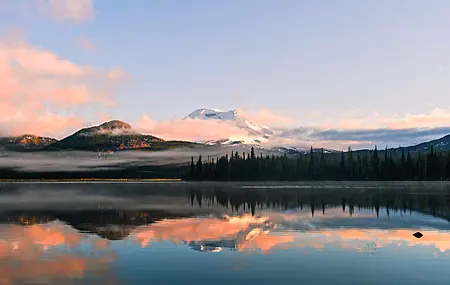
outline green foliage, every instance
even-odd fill
[[[7,137],[0,137],[0,146],[6,150],[11,151],[34,151],[39,150],[53,143],[57,142],[57,140],[52,138],[35,136],[30,134],[26,134],[21,136]]]
[[[155,151],[166,150],[185,147],[191,147],[199,145],[195,143],[179,141],[165,141],[150,135],[134,134],[117,135],[103,134],[86,135],[80,134],[75,134],[60,141],[54,143],[46,147],[44,150],[48,151],[71,150],[94,151],[105,151],[112,150],[110,151],[131,150],[133,149],[138,150],[150,150]]]

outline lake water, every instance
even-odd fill
[[[4,183],[0,185],[0,285],[15,284],[253,284],[450,284],[450,184],[387,183],[381,184],[355,183],[288,184],[170,183]],[[415,232],[422,232],[423,238],[414,237]]]

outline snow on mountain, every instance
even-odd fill
[[[231,124],[247,132],[247,136],[236,137],[225,134],[223,139],[204,141],[200,142],[209,145],[232,146],[242,145],[241,146],[250,148],[252,145],[257,149],[270,153],[278,154],[283,153],[295,155],[293,154],[305,153],[309,152],[309,145],[301,146],[277,146],[277,143],[287,138],[293,137],[294,135],[284,129],[278,128],[273,129],[266,126],[261,126],[257,124],[250,119],[242,115],[237,110],[222,111],[217,109],[204,108],[193,111],[183,119],[217,120]],[[306,136],[309,130],[305,129],[295,131],[296,138],[301,134]]]
[[[204,108],[202,109],[198,109],[192,112],[185,117],[186,118],[207,120],[212,119],[231,121],[235,121],[237,116],[237,111],[235,110],[223,111],[216,109],[208,109]]]
[[[227,137],[224,133],[224,138],[219,140],[209,141],[203,142],[207,144],[218,145],[250,144],[260,144],[266,142],[275,132],[266,126],[260,126],[240,114],[235,110],[223,111],[216,109],[201,108],[194,111],[187,115],[184,119],[216,120],[217,120],[232,124],[239,128],[246,130],[249,136],[241,137]]]

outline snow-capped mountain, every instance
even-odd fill
[[[273,129],[266,126],[261,126],[252,121],[251,119],[246,117],[235,110],[223,111],[216,109],[204,108],[193,111],[183,119],[217,120],[227,123],[246,131],[247,135],[246,136],[234,137],[224,133],[224,138],[216,140],[204,141],[200,142],[209,145],[232,146],[241,146],[245,149],[250,150],[250,147],[255,147],[256,150],[269,154],[281,154],[294,155],[302,153],[307,153],[311,150],[309,145],[297,145],[287,146],[282,143],[283,146],[277,146],[282,140],[294,137],[298,137],[303,134],[305,136],[312,131],[305,129],[297,129],[294,133],[290,133],[284,129],[280,128],[275,128]],[[314,149],[314,151],[318,151],[318,149]]]
[[[185,118],[198,119],[202,119],[204,120],[213,119],[231,121],[235,121],[237,116],[237,111],[235,110],[223,111],[216,109],[211,109],[201,108],[203,109],[198,109],[192,112],[185,117]]]
[[[216,109],[201,108],[194,111],[187,115],[184,119],[218,120],[231,124],[239,128],[247,131],[248,135],[244,137],[224,137],[223,139],[204,142],[210,144],[230,145],[231,144],[260,144],[266,142],[275,132],[266,126],[260,126],[244,116],[240,114],[235,110],[223,111]]]

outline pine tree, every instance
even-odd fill
[[[446,180],[450,180],[450,152],[449,152],[446,159],[446,165],[445,163],[446,167],[445,167],[446,169],[445,173]]]
[[[197,162],[196,167],[196,179],[199,180],[203,180],[203,169],[202,156],[200,155]]]
[[[302,164],[302,156],[299,155],[296,160],[296,177],[297,179],[295,180],[301,180],[302,178],[303,171]]]
[[[353,174],[354,170],[353,161],[353,153],[351,147],[348,147],[348,164],[347,162],[348,168],[348,177],[351,181],[353,178]]]
[[[370,176],[370,172],[369,159],[367,154],[364,154],[363,159],[363,176],[363,180],[368,180]]]
[[[361,179],[363,175],[362,176],[363,172],[363,167],[362,163],[361,156],[359,153],[357,156],[357,170],[356,177],[357,179]]]
[[[196,178],[196,171],[194,162],[194,158],[192,156],[191,158],[190,166],[189,179],[191,180],[195,180]]]
[[[325,159],[324,150],[322,147],[321,150],[319,162],[319,178],[322,179],[323,179],[326,174],[325,163]]]
[[[346,178],[346,168],[344,152],[341,152],[340,167],[340,178],[341,180],[345,180]]]
[[[413,176],[413,163],[410,151],[408,150],[407,154],[406,163],[406,179],[408,180],[412,180]]]
[[[263,157],[261,153],[257,158],[253,150],[241,157],[237,152],[232,152],[232,157],[224,156],[217,158],[208,157],[204,162],[200,154],[195,164],[193,156],[182,178],[190,180],[216,180],[220,181],[257,180],[310,180],[315,179],[326,180],[345,179],[362,180],[372,179],[395,180],[425,180],[450,179],[450,152],[444,156],[442,152],[438,153],[434,147],[430,147],[430,151],[426,153],[417,152],[417,156],[412,156],[410,151],[400,150],[397,156],[394,150],[384,149],[384,159],[380,165],[377,148],[372,151],[363,151],[353,152],[350,147],[348,153],[326,153],[322,148],[320,153],[314,153],[313,147],[308,154],[297,155],[296,159],[291,159],[285,154],[278,156],[272,155]],[[132,175],[141,175],[138,172]],[[315,159],[319,159],[317,165]]]
[[[405,180],[407,176],[406,167],[406,161],[404,149],[403,147],[401,150],[401,155],[400,166],[398,172],[400,176],[400,180]]]
[[[379,159],[377,147],[376,145],[375,148],[373,152],[372,160],[371,164],[372,168],[372,179],[375,180],[379,179],[380,175],[379,170]]]
[[[417,155],[417,166],[416,164],[417,171],[417,175],[416,179],[421,181],[426,179],[426,175],[425,162],[423,158],[422,153],[419,152]]]
[[[426,169],[426,175],[428,180],[440,180],[438,158],[433,146],[431,146],[429,152],[427,156]]]
[[[315,179],[315,167],[314,154],[312,145],[310,149],[310,153],[309,170],[309,175],[310,179]]]

